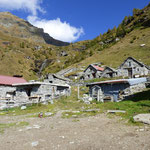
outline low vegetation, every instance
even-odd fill
[[[130,124],[131,123],[135,123],[133,120],[133,116],[142,113],[150,113],[150,89],[148,89],[143,92],[137,93],[133,98],[119,102],[115,103],[116,102],[109,102],[103,103],[95,101],[92,101],[92,103],[88,105],[88,104],[83,103],[83,101],[78,99],[77,96],[77,88],[76,87],[72,88],[72,95],[68,97],[62,97],[54,102],[54,104],[42,105],[43,104],[29,106],[28,105],[26,110],[22,110],[19,108],[15,108],[7,110],[1,111],[0,112],[1,115],[25,115],[28,117],[37,117],[40,112],[46,113],[44,112],[51,112],[55,115],[58,111],[62,111],[62,118],[74,118],[75,120],[83,117],[94,116],[100,113],[106,113],[108,109],[109,110],[123,110],[127,112],[125,113],[115,113],[115,115],[119,116],[124,120],[128,120]],[[84,87],[80,87],[80,96],[81,96],[86,93],[87,93],[88,89]]]
[[[29,125],[29,123],[27,122],[22,121],[24,122],[19,122],[15,123],[17,122],[13,123],[9,123],[5,124],[4,123],[0,123],[0,132],[1,134],[4,133],[5,129],[13,127],[20,127]]]

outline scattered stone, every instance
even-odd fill
[[[43,47],[41,46],[35,46],[34,48],[35,50],[39,50]]]
[[[146,124],[150,124],[150,114],[139,114],[133,117],[134,121],[139,122],[145,123]]]
[[[102,42],[99,42],[99,45],[104,45],[104,42],[100,41]]]
[[[140,132],[143,132],[145,130],[143,129],[139,129]]]
[[[2,105],[4,106],[0,106],[0,110],[3,110],[9,108],[5,105],[6,106]]]
[[[28,126],[27,125],[26,130],[29,130],[33,128],[29,126]]]
[[[64,139],[66,137],[63,136],[59,136],[59,137]]]
[[[99,109],[90,109],[86,110],[82,110],[85,112],[92,112],[99,111]]]
[[[115,40],[116,42],[120,40],[121,39],[117,38]]]
[[[140,44],[141,47],[143,47],[147,44]]]
[[[37,125],[33,125],[33,128],[39,129],[41,126]]]
[[[80,113],[80,111],[72,111],[72,113]]]
[[[93,100],[92,97],[91,97],[86,94],[84,94],[82,100],[85,102],[83,103],[90,104],[91,101]]]
[[[39,143],[40,142],[36,141],[31,143],[32,147],[36,147]]]
[[[73,144],[74,144],[74,141],[68,143]]]
[[[61,51],[60,56],[68,56],[68,53],[65,51]]]
[[[122,110],[107,110],[107,113],[126,113],[126,111]]]
[[[21,110],[24,110],[28,107],[25,106],[21,106]]]
[[[54,114],[50,112],[46,112],[45,115],[46,116],[48,117],[53,115]]]
[[[72,117],[77,117],[77,115],[72,115]]]

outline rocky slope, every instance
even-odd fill
[[[129,56],[134,57],[150,66],[150,14],[150,4],[141,10],[137,9],[133,9],[133,16],[125,17],[121,24],[119,26],[112,29],[108,29],[108,31],[102,35],[101,34],[92,40],[82,41],[65,46],[53,46],[56,45],[61,45],[60,43],[55,40],[51,40],[52,38],[48,35],[44,33],[42,29],[36,28],[26,21],[15,16],[7,12],[0,13],[0,74],[9,75],[23,75],[25,79],[34,79],[40,76],[44,75],[48,73],[54,73],[59,71],[68,67],[75,68],[83,68],[91,63],[100,62],[111,67],[117,67],[125,59]],[[144,48],[140,46],[141,44],[145,44]],[[67,45],[63,43],[63,45]]]
[[[0,31],[7,35],[24,39],[29,39],[27,40],[32,41],[40,43],[44,43],[51,44],[57,46],[64,46],[69,45],[69,43],[60,41],[53,38],[46,33],[44,33],[43,29],[39,28],[36,27],[30,24],[29,22],[19,18],[16,16],[15,16],[8,12],[0,12]]]

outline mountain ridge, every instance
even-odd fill
[[[42,28],[40,28],[36,27],[31,24],[27,21],[20,18],[14,15],[9,12],[0,12],[0,31],[4,32],[6,34],[17,37],[19,38],[32,40],[39,43],[45,43],[57,46],[65,46],[69,45],[69,43],[58,40],[57,40],[52,37],[47,33],[46,34]]]
[[[125,59],[129,56],[134,57],[138,60],[141,59],[146,65],[150,65],[150,22],[150,4],[142,9],[133,9],[133,16],[126,16],[119,26],[112,29],[108,29],[103,35],[101,34],[94,39],[72,43],[67,46],[56,46],[48,44],[44,42],[39,43],[38,40],[41,40],[41,38],[37,37],[37,41],[32,40],[33,38],[28,32],[24,35],[20,34],[20,26],[24,29],[24,26],[29,23],[19,18],[21,25],[17,24],[13,31],[15,35],[19,34],[19,36],[13,36],[13,32],[9,34],[6,27],[1,26],[0,31],[0,74],[11,75],[23,75],[25,79],[30,80],[36,79],[45,75],[49,73],[55,73],[59,71],[69,67],[78,68],[83,70],[87,66],[92,63],[98,62],[102,62],[103,65],[107,65],[111,67],[116,67]],[[8,23],[4,25],[11,26],[8,22],[9,20],[5,18],[6,22]],[[21,38],[21,36],[26,36],[31,38]],[[145,46],[141,47],[140,44],[145,44]],[[6,13],[5,15],[10,15],[10,13]],[[39,31],[40,29],[35,28]],[[28,29],[32,31],[31,28]],[[18,21],[17,17],[16,22]]]

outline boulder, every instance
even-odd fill
[[[32,147],[36,147],[39,143],[40,142],[36,141],[31,143]]]
[[[139,114],[133,117],[133,118],[135,122],[141,122],[146,124],[150,124],[150,114]]]
[[[140,44],[141,47],[143,47],[147,44]]]
[[[24,110],[28,107],[25,106],[21,106],[21,110]]]
[[[46,116],[48,117],[53,115],[54,114],[50,112],[46,112],[45,115]]]
[[[107,113],[126,113],[126,111],[122,110],[107,110]]]

